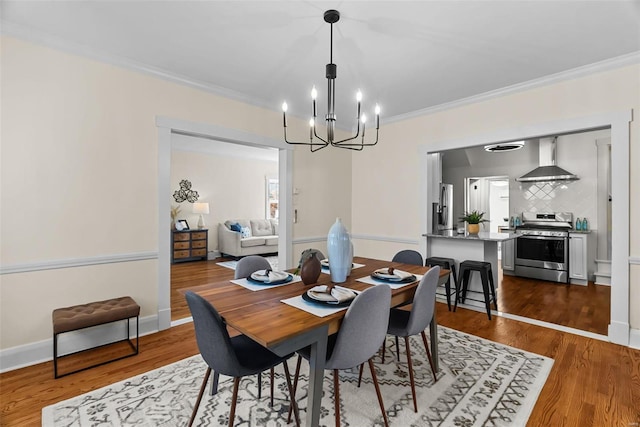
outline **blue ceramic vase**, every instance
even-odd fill
[[[347,277],[350,273],[352,263],[353,251],[350,235],[338,217],[330,229],[327,238],[327,247],[331,281],[334,283],[341,283],[345,282]]]

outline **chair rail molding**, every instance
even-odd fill
[[[0,275],[13,274],[47,270],[87,266],[116,263],[140,261],[154,259],[158,258],[158,251],[150,251],[148,252],[141,252],[103,255],[88,257],[75,258],[45,261],[40,261],[28,263],[11,265],[6,265],[0,266]]]

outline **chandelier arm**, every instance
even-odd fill
[[[306,145],[310,146],[312,152],[316,151],[329,145],[328,143],[320,138],[319,139],[323,142],[319,143],[314,143],[313,141],[309,142],[303,142],[291,141],[287,139],[286,130],[286,126],[284,129],[284,139],[286,143],[293,145]],[[320,148],[313,150],[315,149],[312,148],[316,146],[320,146]]]
[[[366,143],[365,144],[364,139],[361,143],[353,144],[345,144],[341,141],[331,144],[334,146],[340,147],[341,148],[358,147],[373,146],[377,144],[378,142],[379,131],[376,128],[376,138],[374,142]],[[352,138],[343,141],[348,141],[354,138]]]
[[[356,133],[354,136],[337,141],[330,141],[332,146],[339,146],[344,143],[354,140],[359,137],[360,133],[360,103],[358,103],[358,109],[357,126]],[[361,145],[359,144],[345,144],[345,146],[354,145]]]
[[[314,136],[325,144],[328,145],[330,142],[326,140],[317,134],[316,129],[316,128],[314,125],[313,132]]]
[[[294,145],[305,145],[309,146],[311,152],[317,151],[329,145],[336,147],[358,151],[362,151],[365,146],[372,146],[378,144],[379,128],[379,117],[380,109],[376,104],[376,136],[374,142],[365,142],[365,137],[366,127],[363,119],[362,134],[360,130],[361,112],[361,100],[362,96],[359,90],[356,97],[357,101],[357,127],[355,135],[335,142],[335,127],[336,123],[335,106],[335,82],[337,74],[337,65],[333,63],[333,24],[339,21],[340,17],[340,13],[336,10],[331,9],[324,12],[324,21],[330,24],[330,61],[326,66],[325,73],[327,80],[327,113],[325,117],[326,127],[326,137],[324,138],[317,134],[317,119],[316,100],[317,92],[314,85],[311,93],[312,97],[312,118],[310,121],[311,128],[309,134],[309,142],[304,142],[288,141],[286,131],[287,126],[286,119],[287,103],[283,103],[283,115],[284,137],[286,143]],[[359,138],[361,142],[352,142]]]
[[[331,142],[331,145],[336,146],[340,146],[342,145],[346,146],[355,145],[361,145],[359,144],[343,144],[345,143],[356,139],[360,136],[360,132],[359,125],[356,133],[354,136],[338,141]]]

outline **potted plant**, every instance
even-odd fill
[[[483,220],[484,212],[480,212],[476,210],[469,212],[465,212],[463,216],[459,218],[462,221],[467,222],[468,225],[467,229],[470,234],[477,234],[479,231],[480,223],[488,222],[488,220],[484,219]]]

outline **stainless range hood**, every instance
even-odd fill
[[[539,166],[526,174],[516,179],[516,181],[523,182],[565,181],[578,180],[579,177],[556,165],[556,141],[557,137],[552,138],[541,138],[539,142]]]

